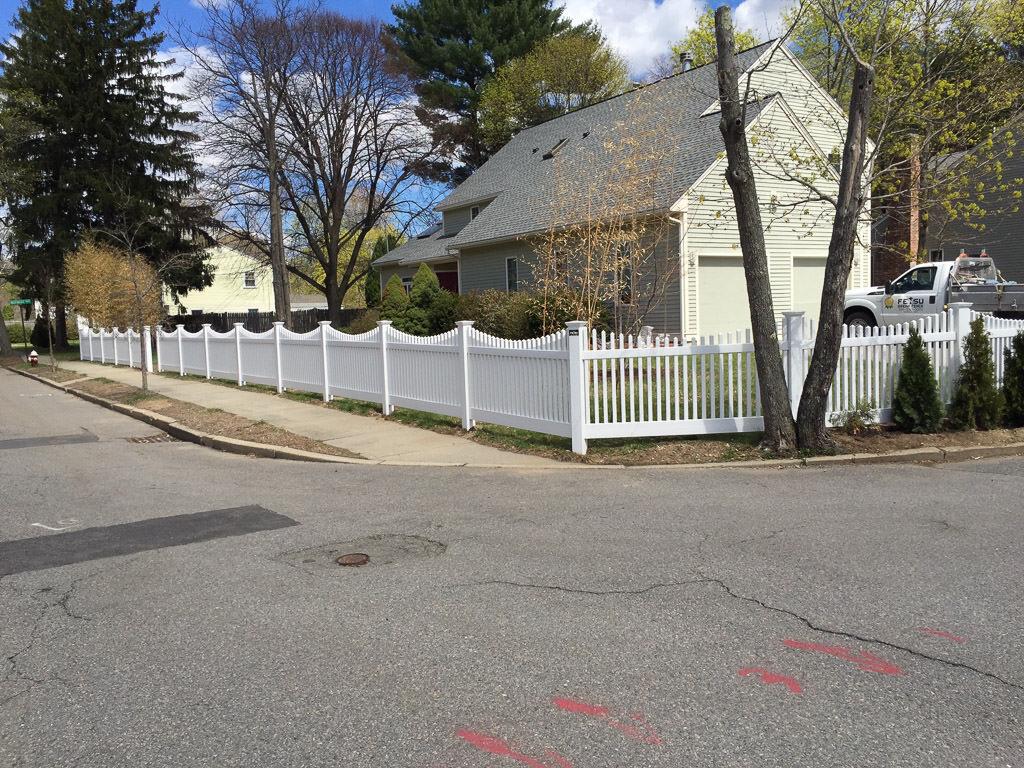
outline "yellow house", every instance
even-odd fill
[[[214,276],[213,284],[208,288],[191,291],[180,299],[186,313],[217,313],[274,312],[273,284],[270,266],[262,259],[222,245],[217,245],[209,250],[210,262]],[[165,302],[173,313],[174,307],[169,295],[165,294]]]

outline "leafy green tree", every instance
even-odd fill
[[[682,39],[671,45],[675,68],[679,71],[680,56],[688,52],[693,58],[693,66],[701,66],[717,60],[714,11],[711,7],[707,7],[698,19],[695,26],[689,29]],[[734,43],[737,51],[742,51],[756,46],[761,42],[754,31],[749,30],[734,30]]]
[[[482,136],[490,151],[496,151],[521,130],[621,93],[629,86],[627,63],[598,34],[568,33],[544,40],[524,57],[511,60],[499,69],[483,90],[480,101],[480,122]]]
[[[930,357],[916,328],[912,326],[909,339],[903,348],[903,356],[895,390],[892,419],[901,431],[920,434],[929,434],[941,430],[945,410],[939,391]]]
[[[951,423],[958,429],[991,429],[1000,426],[1004,404],[1002,393],[996,388],[995,369],[992,357],[990,337],[984,327],[984,319],[979,317],[970,324],[971,329],[964,342],[964,359],[954,391],[949,412]]]
[[[391,6],[396,23],[388,28],[399,50],[413,63],[418,75],[419,117],[449,158],[422,164],[418,171],[427,178],[453,183],[463,180],[488,158],[487,148],[480,131],[479,100],[488,79],[511,59],[524,56],[541,41],[568,29],[570,24],[562,18],[563,8],[553,6],[552,0],[419,0],[413,3]]]
[[[413,279],[409,294],[409,307],[406,313],[404,330],[409,333],[422,336],[428,335],[430,331],[430,313],[434,305],[444,292],[440,287],[437,276],[427,264],[421,264],[418,269]]]
[[[409,297],[398,275],[393,275],[386,284],[382,295],[381,310],[381,319],[391,321],[396,329],[401,330],[405,329],[406,316],[409,308]]]
[[[835,4],[809,3],[791,11],[786,20],[793,26],[790,46],[813,75],[840,104],[849,104],[856,58],[872,61],[876,71],[874,100],[868,129],[877,146],[873,162],[872,215],[877,220],[887,216],[889,224],[878,248],[901,270],[907,258],[920,257],[928,238],[937,239],[948,222],[965,219],[980,220],[991,205],[986,193],[1015,182],[1003,178],[1001,162],[1013,152],[1013,136],[992,136],[1024,103],[1024,61],[1014,59],[994,35],[1001,24],[1006,37],[1013,38],[1012,24],[994,10],[1004,6],[983,0],[910,0],[896,5],[885,0],[838,0]],[[985,178],[986,189],[972,188],[979,175]],[[911,234],[919,227],[921,237]]]
[[[166,273],[167,284],[175,293],[211,284],[212,277],[206,265],[200,230],[208,221],[205,209],[188,203],[199,170],[189,147],[193,137],[187,129],[194,116],[182,109],[182,97],[167,90],[170,83],[182,75],[168,75],[156,56],[164,35],[151,33],[157,10],[138,10],[135,0],[26,0],[14,20],[14,36],[0,48],[4,58],[0,89],[20,105],[19,118],[42,127],[0,146],[5,158],[17,157],[28,183],[3,190],[16,270],[13,279],[33,288],[38,295],[53,295],[57,310],[59,343],[66,337],[61,287],[65,255],[75,250],[86,230],[115,241],[129,235],[133,245],[158,267],[173,253],[176,265]]]
[[[1008,427],[1019,427],[1024,426],[1024,330],[1014,337],[1009,348],[1005,352],[1004,356],[1003,393],[1005,404],[1004,420]]]

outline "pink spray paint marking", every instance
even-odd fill
[[[965,639],[959,636],[949,633],[937,630],[924,628],[918,628],[919,631],[925,633],[953,640],[959,643],[965,642]]]
[[[866,671],[876,672],[882,674],[903,674],[902,670],[887,662],[871,654],[865,653],[857,654],[848,648],[819,645],[787,639],[783,642],[788,646],[800,650],[811,650],[846,659],[857,663],[858,667]]]
[[[619,722],[609,717],[610,709],[575,701],[570,699],[554,698],[553,703],[560,708],[568,712],[584,714],[603,721],[620,731],[626,738],[654,745],[661,745],[661,739],[641,714],[632,714],[632,719],[640,724],[645,732],[639,730],[628,724]]]
[[[558,765],[546,764],[515,751],[505,742],[500,739],[468,731],[460,731],[456,733],[472,745],[486,752],[496,755],[509,757],[531,768],[574,768],[567,760],[552,750],[546,750],[545,755],[558,761]]]
[[[801,686],[794,680],[790,678],[774,674],[764,669],[756,669],[752,668],[739,670],[739,675],[745,677],[752,675],[758,675],[763,683],[768,684],[782,683],[786,685],[792,693],[799,694],[803,692]]]

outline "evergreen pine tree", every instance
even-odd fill
[[[916,328],[911,326],[909,338],[903,349],[903,356],[895,391],[892,416],[894,422],[901,431],[921,434],[936,433],[942,426],[944,411],[930,357]]]
[[[364,292],[365,305],[369,309],[374,309],[379,308],[381,301],[380,273],[371,268],[365,277]]]
[[[391,320],[395,329],[405,331],[406,315],[409,308],[409,299],[401,280],[397,275],[393,275],[386,284],[382,295],[381,308],[381,320]]]
[[[403,330],[411,334],[424,336],[429,334],[431,329],[430,314],[432,307],[440,297],[442,293],[437,276],[427,264],[421,264],[414,276],[409,295],[409,306],[406,316],[406,326]]]
[[[1019,427],[1024,426],[1024,331],[1020,331],[1013,339],[1010,346],[1005,352],[1004,357],[1003,394],[1005,402],[1004,421],[1008,427]]]
[[[959,429],[991,429],[1000,426],[1003,408],[1003,396],[996,386],[989,334],[985,331],[983,317],[971,322],[970,331],[964,342],[964,360],[953,395],[949,413],[952,424]]]
[[[496,70],[512,59],[524,56],[540,42],[570,27],[562,17],[563,8],[553,6],[552,0],[418,0],[408,4],[391,6],[397,23],[389,29],[398,46],[413,63],[419,78],[421,119],[432,131],[440,146],[456,150],[463,168],[442,162],[420,170],[429,178],[458,183],[481,165],[489,155],[481,137],[479,121],[479,101],[484,85]]]
[[[14,37],[0,48],[4,58],[0,89],[19,103],[23,118],[43,128],[3,146],[2,151],[18,158],[29,183],[23,188],[4,192],[16,267],[15,280],[31,286],[41,295],[62,285],[64,256],[74,251],[85,231],[142,253],[158,267],[173,256],[173,265],[166,270],[165,281],[176,291],[209,285],[212,277],[206,266],[200,229],[209,221],[204,208],[190,205],[185,199],[194,191],[198,168],[188,146],[193,136],[185,128],[195,117],[181,108],[182,97],[167,90],[168,83],[182,75],[167,75],[156,54],[164,35],[151,33],[157,10],[140,11],[133,0],[26,0],[14,20]]]

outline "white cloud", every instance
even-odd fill
[[[791,0],[744,0],[733,11],[736,27],[742,29],[752,29],[760,40],[766,40],[774,38],[783,33],[784,29],[781,19],[783,10],[788,6],[793,4]]]
[[[576,23],[592,19],[596,20],[612,46],[626,58],[633,76],[640,76],[648,71],[655,57],[669,52],[669,46],[683,37],[687,29],[692,28],[705,6],[703,0],[665,0],[659,4],[651,0],[565,0],[565,15]]]
[[[613,47],[626,57],[633,75],[640,76],[648,71],[655,57],[669,53],[669,46],[683,37],[696,23],[699,16],[707,6],[704,0],[664,0],[658,3],[653,0],[566,0],[564,6],[566,16],[576,23],[592,19],[596,20]],[[770,39],[783,32],[780,20],[782,11],[793,0],[743,0],[733,11],[736,28],[751,29],[762,39]]]

